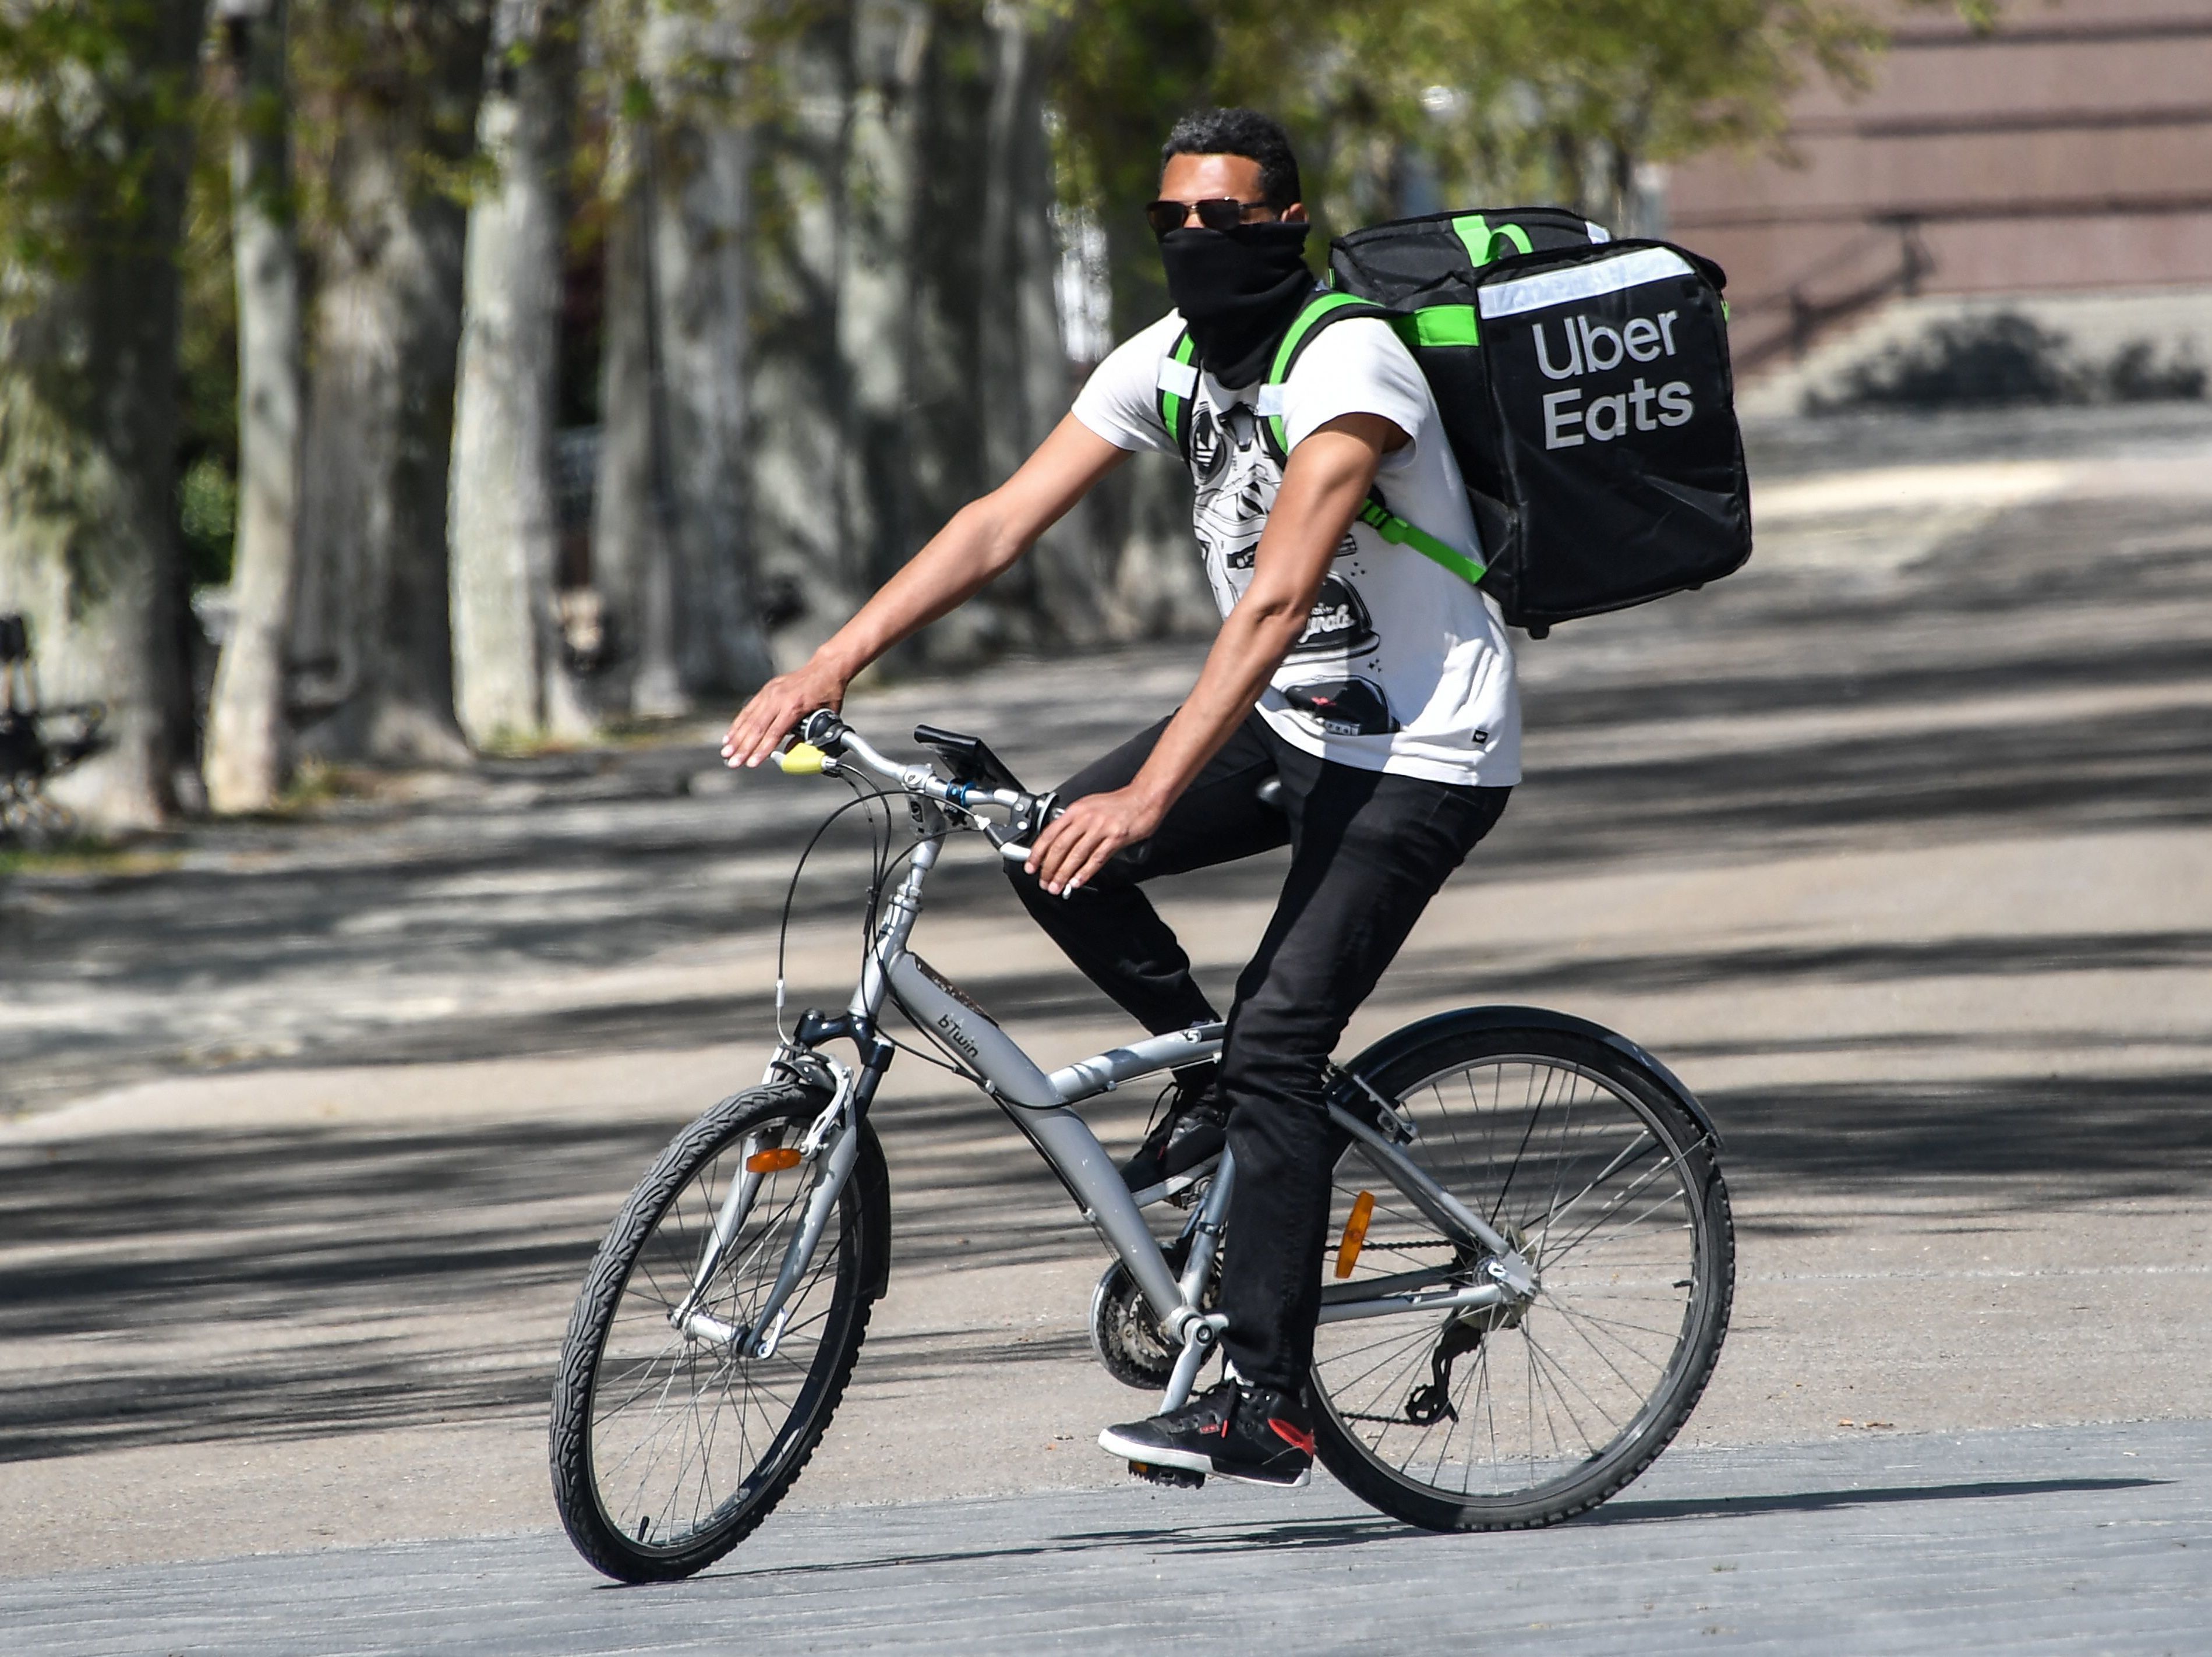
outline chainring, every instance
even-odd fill
[[[1095,1356],[1109,1374],[1127,1387],[1158,1393],[1170,1378],[1177,1353],[1165,1338],[1152,1311],[1125,1265],[1118,1259],[1104,1272],[1093,1292],[1089,1332]],[[1217,1309],[1219,1294],[1219,1259],[1218,1255],[1203,1299],[1203,1310]],[[1180,1272],[1188,1246],[1181,1241],[1166,1251],[1170,1270]]]

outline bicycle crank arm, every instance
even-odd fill
[[[1200,1369],[1212,1351],[1227,1321],[1225,1314],[1188,1312],[1186,1316],[1182,1332],[1183,1344],[1162,1399],[1158,1413],[1164,1414],[1178,1409],[1188,1401]]]

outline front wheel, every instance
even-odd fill
[[[1339,1480],[1379,1510],[1427,1529],[1461,1531],[1522,1528],[1553,1523],[1594,1507],[1635,1478],[1674,1438],[1712,1373],[1728,1322],[1734,1278],[1733,1224],[1710,1132],[1654,1071],[1596,1035],[1540,1025],[1448,1029],[1361,1079],[1400,1107],[1419,1132],[1404,1153],[1464,1205],[1506,1236],[1534,1267],[1540,1288],[1527,1305],[1335,1322],[1319,1328],[1311,1379],[1318,1455]],[[1352,1141],[1336,1165],[1327,1282],[1421,1272],[1476,1281],[1480,1263],[1402,1196],[1363,1144]],[[1346,1235],[1355,1211],[1366,1215],[1363,1243]]]
[[[772,1353],[756,1357],[749,1342],[829,1158],[800,1159],[796,1149],[830,1096],[818,1088],[795,1084],[757,1089],[723,1102],[682,1132],[637,1186],[590,1266],[564,1343],[553,1402],[550,1449],[556,1505],[570,1539],[589,1563],[619,1581],[644,1581],[685,1577],[717,1560],[750,1533],[782,1498],[819,1442],[849,1380],[888,1257],[888,1205],[881,1152],[865,1126],[859,1158],[776,1321]]]

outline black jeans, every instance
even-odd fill
[[[1351,1015],[1371,991],[1437,889],[1503,813],[1510,788],[1453,786],[1328,763],[1281,742],[1255,712],[1200,774],[1149,841],[1126,849],[1070,898],[1051,896],[1017,866],[1010,870],[1023,902],[1076,965],[1098,986],[1155,1034],[1216,1017],[1176,937],[1138,887],[1146,878],[1210,866],[1289,844],[1293,856],[1278,905],[1258,950],[1235,986],[1220,1077],[1237,1169],[1222,1269],[1226,1354],[1246,1381],[1297,1393],[1310,1366],[1331,1181],[1332,1138],[1324,1103],[1323,1067]],[[1134,778],[1164,726],[1164,719],[1082,770],[1060,790],[1066,799],[1120,788]],[[1256,790],[1272,775],[1282,782],[1280,808],[1261,801]]]

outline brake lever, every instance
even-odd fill
[[[986,832],[1006,862],[1025,864],[1030,854],[1030,840],[1066,809],[1055,791],[1041,795],[1024,795],[1011,817],[1003,835],[996,828],[987,828]]]

